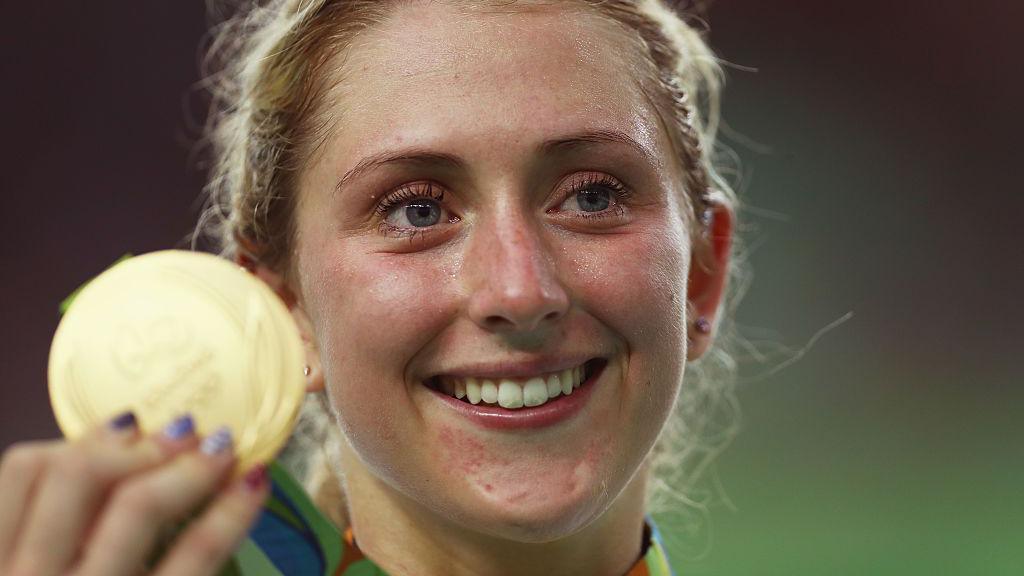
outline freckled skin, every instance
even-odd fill
[[[444,5],[429,3],[404,6],[381,29],[369,31],[344,67],[345,84],[334,91],[330,111],[342,128],[330,137],[319,160],[301,176],[296,253],[302,305],[313,326],[332,403],[355,458],[353,470],[422,505],[440,521],[510,540],[540,542],[571,535],[607,512],[634,477],[668,415],[684,371],[686,278],[690,259],[688,233],[679,205],[680,179],[671,163],[647,164],[615,147],[561,164],[536,158],[533,149],[542,140],[585,129],[614,129],[628,133],[661,161],[671,157],[669,144],[637,85],[620,40],[594,19],[548,12],[451,17]],[[609,363],[586,408],[573,420],[542,431],[483,430],[444,407],[420,381],[442,369],[475,362],[525,358],[532,354],[577,352],[606,357]],[[383,237],[369,222],[375,202],[406,182],[433,180],[445,189],[445,207],[461,219],[417,239]],[[587,170],[612,174],[638,191],[627,222],[602,230],[556,210],[565,198],[563,176]],[[466,158],[468,172],[424,172],[406,168],[370,174],[336,195],[330,192],[341,175],[368,154],[416,143]]]

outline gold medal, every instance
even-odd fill
[[[59,425],[66,436],[73,439],[121,411],[134,410],[141,429],[148,433],[187,411],[194,417],[198,433],[206,434],[226,424],[233,432],[239,471],[273,459],[290,435],[304,395],[304,353],[300,336],[288,309],[265,283],[223,259],[205,253],[168,250],[135,257],[115,265],[83,288],[59,324],[51,346],[48,369],[50,398]]]

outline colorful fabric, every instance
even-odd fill
[[[238,550],[220,576],[386,576],[388,575],[360,552],[350,529],[342,534],[318,511],[300,485],[277,463],[270,465],[272,492],[262,514],[245,542]],[[660,534],[651,519],[647,518],[644,533],[646,550],[643,555],[625,576],[676,576],[669,563]]]

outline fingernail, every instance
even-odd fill
[[[118,415],[111,419],[108,423],[109,428],[116,431],[123,431],[135,428],[137,425],[136,417],[133,412],[129,410]]]
[[[177,418],[165,427],[163,433],[166,437],[172,440],[178,440],[190,435],[194,432],[194,421],[191,415],[186,414]]]
[[[245,484],[250,491],[258,491],[266,484],[268,477],[266,465],[260,464],[254,467],[245,475],[244,480]]]
[[[200,451],[211,456],[216,455],[231,447],[232,443],[232,436],[228,427],[222,426],[211,435],[206,437],[202,442],[200,446]]]

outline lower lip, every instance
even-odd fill
[[[568,396],[560,395],[540,406],[527,408],[509,409],[483,404],[475,405],[437,391],[432,391],[445,404],[484,428],[502,430],[544,428],[570,419],[582,410],[607,364],[600,367],[583,383]]]

